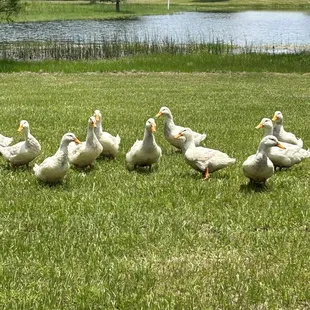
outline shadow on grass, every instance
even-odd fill
[[[158,170],[158,166],[155,165],[150,168],[149,166],[145,166],[131,167],[126,165],[126,169],[131,173],[137,173],[143,175],[149,175],[154,173]]]
[[[64,190],[64,189],[68,190],[69,188],[68,184],[68,180],[59,181],[54,183],[45,182],[37,179],[37,182],[40,187],[43,188],[58,189]]]
[[[218,171],[211,173],[210,174],[208,179],[206,181],[204,178],[204,174],[194,170],[189,170],[189,172],[184,172],[178,173],[178,176],[185,178],[187,178],[189,177],[194,180],[199,181],[208,182],[212,182],[212,180],[229,180],[230,178],[229,174],[222,173]]]
[[[182,156],[182,151],[176,148],[162,148],[162,151],[163,155],[176,156]]]
[[[240,187],[240,192],[248,194],[255,192],[269,192],[272,190],[272,186],[271,185],[267,185],[263,183],[253,183],[249,182],[246,184],[241,184]]]
[[[15,172],[34,171],[33,170],[33,166],[27,165],[23,165],[15,167],[14,167],[8,162],[6,162],[2,167],[3,170]]]
[[[95,165],[91,166],[81,167],[76,167],[72,165],[71,164],[70,169],[78,173],[86,175],[91,173],[92,171],[96,169],[96,166]]]
[[[114,158],[107,156],[99,156],[96,160],[96,161],[101,162],[111,162],[116,161],[116,158]]]

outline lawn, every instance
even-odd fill
[[[17,22],[28,21],[72,20],[87,19],[126,19],[135,18],[142,15],[167,14],[189,11],[200,11],[204,12],[211,11],[226,12],[252,10],[279,10],[302,11],[310,11],[310,5],[308,0],[301,0],[297,1],[289,0],[253,0],[249,1],[243,0],[215,1],[205,0],[198,0],[194,1],[188,0],[174,0],[170,1],[170,7],[168,11],[167,6],[167,1],[159,0],[146,1],[144,0],[128,0],[120,4],[120,12],[116,12],[114,3],[110,2],[98,2],[95,4],[90,4],[89,1],[24,1],[24,10],[17,16],[12,16],[13,20]]]
[[[55,152],[64,132],[73,131],[81,141],[85,140],[87,121],[94,109],[100,109],[104,117],[103,125],[106,130],[121,137],[120,151],[115,160],[98,160],[92,170],[80,171],[71,169],[64,184],[51,187],[39,184],[33,175],[32,167],[11,170],[0,156],[0,241],[1,249],[0,264],[1,276],[0,308],[5,309],[245,309],[306,309],[310,303],[309,279],[310,231],[309,193],[310,159],[289,169],[276,172],[263,191],[250,187],[242,173],[241,164],[248,156],[255,153],[263,132],[254,128],[263,117],[272,117],[276,110],[283,111],[285,128],[303,139],[306,148],[310,146],[309,115],[310,101],[309,74],[283,73],[132,73],[0,73],[1,133],[19,140],[17,130],[20,119],[29,120],[32,134],[41,142],[42,152],[35,162],[39,163],[45,158]],[[156,114],[162,106],[169,106],[177,123],[208,134],[205,146],[221,150],[238,160],[235,165],[212,174],[209,181],[205,181],[185,163],[183,157],[166,142],[163,135],[163,119],[157,118],[156,142],[163,148],[161,163],[150,172],[142,170],[130,172],[125,168],[125,155],[135,140],[142,139],[145,121]]]
[[[232,55],[226,54],[211,54],[207,52],[196,52],[186,55],[177,55],[165,53],[159,53],[151,55],[138,55],[127,57],[116,58],[100,60],[84,60],[76,61],[64,60],[56,61],[52,60],[42,61],[22,61],[0,60],[0,72],[21,72],[25,71],[38,72],[63,72],[67,73],[88,72],[135,72],[139,71],[146,72],[224,72],[267,72],[290,73],[309,73],[310,61],[310,55],[306,52],[298,54],[280,54],[248,53]]]

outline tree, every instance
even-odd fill
[[[110,2],[115,2],[116,8],[116,12],[120,12],[120,4],[121,0],[100,0],[100,2],[107,2],[112,1]],[[96,3],[96,0],[90,0],[91,5],[92,4]]]
[[[120,12],[120,0],[116,0],[116,12]]]
[[[20,0],[0,0],[0,18],[4,18],[9,21],[13,20],[11,18],[12,15],[17,14],[19,13],[22,7]]]

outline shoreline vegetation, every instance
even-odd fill
[[[226,44],[218,39],[212,43],[179,44],[168,40],[164,42],[136,42],[128,41],[124,42],[106,41],[99,43],[78,44],[70,42],[48,42],[0,43],[0,72],[19,72],[23,71],[42,72],[64,72],[68,73],[79,72],[104,72],[127,71],[160,72],[219,72],[277,72],[286,73],[290,72],[301,73],[309,73],[310,61],[309,49],[301,50],[296,47],[284,47],[280,52],[269,47],[262,47],[258,49],[251,46],[239,48],[231,44]]]
[[[282,54],[276,55],[254,53],[233,55],[225,54],[210,54],[205,52],[185,55],[172,55],[167,53],[155,55],[139,55],[115,59],[93,60],[55,60],[33,61],[0,60],[0,73],[29,71],[30,72],[40,72],[53,73],[57,72],[72,73],[97,72],[201,72],[267,72],[290,73],[298,73],[300,74],[309,73],[310,61],[309,54],[305,53],[299,54]]]
[[[15,22],[40,21],[70,20],[83,19],[132,19],[140,16],[147,15],[170,14],[174,13],[195,11],[202,12],[228,12],[252,10],[279,10],[306,11],[310,11],[310,3],[306,0],[295,1],[289,0],[255,0],[242,0],[218,1],[198,0],[194,1],[184,0],[180,0],[170,1],[169,11],[167,5],[167,1],[158,0],[152,1],[129,0],[125,2],[121,2],[121,7],[120,12],[116,12],[114,2],[101,2],[97,0],[97,3],[91,4],[87,1],[24,1],[24,8],[20,14],[12,17]]]
[[[167,38],[166,42],[121,42],[114,40],[90,44],[51,41],[51,42],[0,43],[1,72],[23,71],[21,70],[52,72],[58,71],[69,72],[76,72],[95,71],[102,72],[125,71],[158,71],[207,72],[217,71],[280,72],[293,72],[304,73],[308,72],[310,59],[308,46],[303,48],[287,47],[280,47],[280,51],[271,47],[249,47],[239,48],[232,44],[227,44],[216,38],[210,43],[178,44]],[[198,1],[180,0],[170,1],[170,9],[167,11],[167,1],[153,0],[149,2],[138,0],[129,0],[121,3],[121,11],[116,13],[114,2],[98,2],[92,5],[87,1],[26,1],[23,11],[17,16],[13,18],[15,22],[87,19],[128,19],[143,15],[162,14],[169,14],[190,11],[199,11],[203,12],[212,11],[270,10],[296,10],[305,11],[310,10],[309,1],[304,0],[296,2],[288,0],[271,1],[263,0],[251,1],[241,0],[219,1]]]

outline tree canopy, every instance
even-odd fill
[[[21,10],[22,6],[20,0],[0,0],[0,18],[4,18],[8,20],[11,20],[12,15],[16,14]]]

